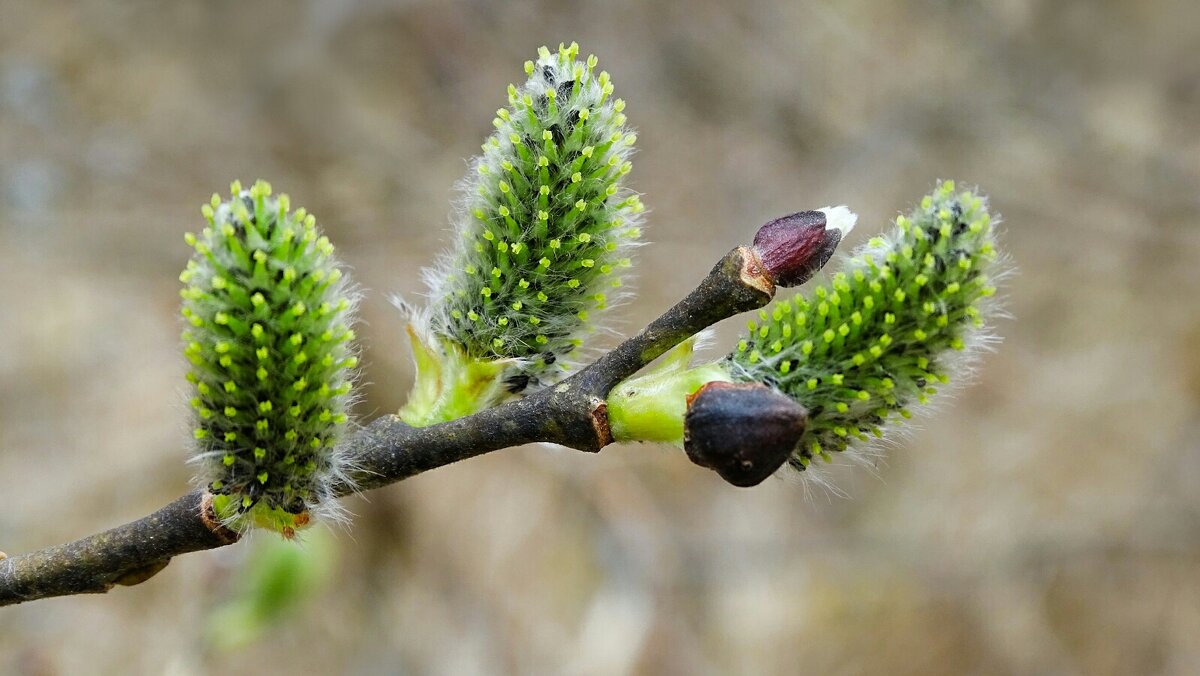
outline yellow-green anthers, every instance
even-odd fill
[[[462,211],[456,216],[454,246],[426,276],[430,292],[429,307],[414,314],[414,335],[439,369],[469,379],[473,394],[442,389],[430,403],[406,407],[401,416],[413,424],[427,424],[490,406],[510,394],[561,378],[573,353],[606,310],[623,297],[624,273],[641,232],[643,204],[625,185],[636,137],[627,125],[624,101],[615,97],[608,72],[598,70],[596,56],[580,59],[575,43],[553,52],[541,47],[537,60],[525,63],[526,83],[508,88],[508,105],[498,110],[493,121],[495,132],[487,139],[463,183]]]
[[[219,516],[232,527],[264,526],[290,536],[309,521],[313,509],[332,510],[333,483],[346,481],[347,458],[340,457],[337,444],[346,426],[356,360],[352,325],[356,296],[333,255],[334,247],[318,229],[315,218],[303,209],[291,210],[288,195],[273,196],[270,185],[261,180],[246,190],[236,181],[226,202],[216,195],[201,209],[208,225],[185,239],[196,251],[179,279],[184,283],[182,313],[187,326],[183,333],[194,418],[195,458]]]
[[[832,456],[884,436],[888,428],[909,418],[942,388],[965,376],[964,367],[992,339],[988,325],[996,279],[1003,269],[995,242],[995,231],[983,197],[971,191],[957,191],[952,181],[945,181],[907,216],[900,216],[888,233],[872,239],[827,283],[762,310],[725,363],[734,380],[767,383],[806,407],[809,421],[789,464],[804,470],[816,456],[828,462]]]

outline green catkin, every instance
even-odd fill
[[[725,363],[736,380],[767,382],[807,407],[811,418],[789,464],[803,470],[815,456],[829,461],[833,455],[882,435],[886,427],[910,417],[914,408],[926,405],[939,388],[953,382],[974,351],[989,341],[986,322],[1000,266],[992,221],[982,197],[970,191],[957,192],[953,182],[945,181],[907,216],[900,216],[888,234],[872,239],[826,284],[762,310]]]
[[[758,382],[770,386],[803,404],[808,413],[807,425],[788,462],[794,469],[805,470],[816,456],[830,462],[836,453],[872,449],[872,442],[898,427],[942,388],[960,383],[980,349],[993,341],[987,321],[994,313],[995,283],[1007,272],[1003,256],[997,252],[993,223],[983,198],[972,191],[956,191],[954,183],[946,180],[909,215],[898,217],[894,227],[856,252],[827,283],[762,309],[727,358],[690,367],[691,344],[681,345],[657,366],[614,387],[607,400],[612,433],[617,441],[661,441],[684,446],[689,398],[704,384],[722,381]],[[868,457],[852,452],[851,458]]]
[[[233,527],[262,526],[290,535],[309,520],[309,512],[319,506],[330,508],[332,483],[345,480],[346,461],[335,449],[347,423],[354,368],[352,317],[356,298],[333,255],[333,246],[319,231],[314,217],[303,209],[291,210],[287,195],[272,196],[270,184],[260,181],[246,191],[235,181],[228,202],[215,195],[202,209],[209,226],[185,239],[196,251],[179,279],[184,283],[182,313],[187,325],[183,333],[194,416],[195,458],[220,516]]]
[[[614,98],[609,73],[597,70],[594,55],[580,61],[575,43],[552,52],[543,46],[536,61],[525,62],[526,84],[508,89],[508,106],[499,110],[493,122],[496,131],[487,139],[463,183],[463,208],[457,218],[453,250],[425,275],[430,289],[430,306],[415,317],[415,333],[437,361],[453,360],[503,364],[499,377],[508,384],[492,398],[562,377],[571,355],[607,309],[622,297],[624,273],[641,232],[643,203],[624,185],[636,137],[626,124],[623,100]],[[409,417],[425,422],[449,418],[440,411],[423,411]],[[473,409],[484,408],[496,401],[480,401]]]

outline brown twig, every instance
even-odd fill
[[[570,378],[524,398],[460,419],[424,428],[409,427],[393,415],[383,416],[361,429],[346,442],[358,468],[355,487],[339,486],[339,494],[382,487],[429,470],[488,452],[531,442],[550,442],[593,453],[611,442],[605,399],[611,388],[690,336],[723,319],[767,305],[774,293],[774,277],[751,247],[738,247],[725,256],[690,294],[641,331]],[[145,518],[66,544],[7,558],[0,556],[0,607],[53,596],[106,592],[115,585],[132,585],[145,581],[164,568],[175,555],[229,545],[238,540],[238,534],[220,525],[212,512],[211,495],[198,491],[187,494]]]

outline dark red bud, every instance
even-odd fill
[[[686,453],[695,464],[714,470],[731,485],[749,487],[760,483],[777,470],[788,460],[805,430],[807,418],[806,410],[792,399],[763,384],[711,382],[689,397],[684,427],[684,445]]]
[[[769,222],[760,228],[754,239],[753,248],[776,285],[787,287],[800,285],[807,281],[827,263],[841,240],[842,232],[836,228],[827,228],[827,215],[822,211],[804,211],[779,218]]]

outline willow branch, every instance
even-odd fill
[[[756,250],[740,246],[722,258],[693,291],[640,332],[565,381],[520,399],[467,417],[428,427],[410,427],[393,415],[383,416],[361,429],[346,442],[358,466],[353,485],[338,486],[339,495],[386,486],[425,471],[496,450],[534,442],[550,442],[593,453],[612,442],[605,401],[610,389],[679,343],[720,320],[767,305],[775,292],[774,276],[765,269]],[[73,542],[9,558],[0,553],[0,606],[56,596],[106,592],[116,585],[137,585],[163,569],[175,555],[227,546],[237,541],[239,534],[221,525],[213,510],[210,494],[195,490],[146,517]]]

